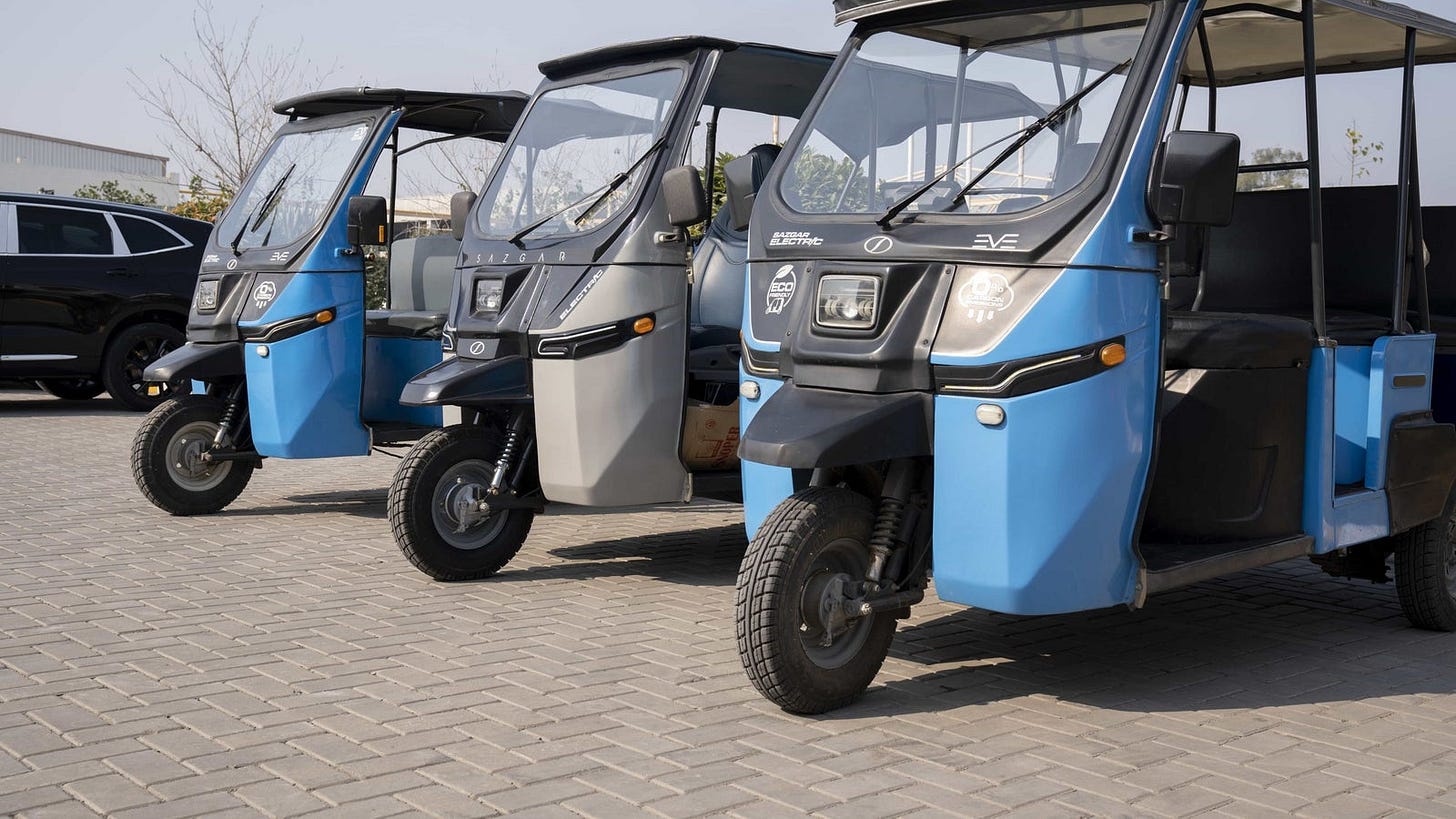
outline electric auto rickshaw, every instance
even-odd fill
[[[737,581],[737,641],[747,675],[761,694],[790,712],[819,713],[854,701],[878,673],[897,626],[934,582],[939,599],[1017,616],[1143,606],[1151,594],[1305,555],[1334,575],[1385,582],[1391,555],[1399,599],[1414,626],[1456,630],[1456,564],[1451,541],[1456,450],[1456,325],[1456,249],[1450,209],[1422,206],[1416,131],[1416,69],[1456,60],[1456,24],[1378,0],[1112,0],[1108,2],[836,0],[837,20],[857,24],[829,77],[755,199],[750,230],[750,274],[742,362],[745,504],[751,541]],[[1365,180],[1355,133],[1337,160],[1320,131],[1321,91],[1353,76],[1390,85],[1388,181]],[[1258,150],[1235,134],[1283,113],[1304,150]],[[1295,100],[1261,116],[1226,117],[1230,100],[1286,99]],[[1012,96],[1035,101],[1038,113],[990,110]],[[827,191],[817,169],[837,162],[840,184]],[[727,169],[730,203],[752,197]]]
[[[831,64],[829,55],[700,37],[684,37],[618,45],[542,63],[543,81],[478,201],[459,193],[455,211],[471,213],[455,225],[464,249],[445,342],[457,356],[409,380],[400,401],[411,408],[460,407],[464,422],[420,438],[401,464],[389,492],[388,513],[394,535],[406,557],[424,573],[439,580],[476,579],[494,574],[518,552],[535,516],[548,501],[596,507],[681,502],[697,496],[737,499],[741,493],[736,461],[739,332],[746,275],[746,209],[719,211],[698,241],[688,229],[708,221],[717,158],[729,139],[758,144],[742,153],[751,177],[762,179],[778,152],[773,133],[782,118],[799,117]],[[689,165],[701,146],[704,171]]]
[[[439,231],[428,204],[408,203],[399,186],[400,159],[416,151],[504,142],[529,99],[519,91],[487,94],[357,88],[318,92],[277,103],[274,111],[289,118],[214,228],[204,256],[188,322],[186,345],[152,364],[145,377],[152,381],[193,380],[193,394],[159,404],[137,431],[131,454],[132,471],[143,494],[156,506],[175,515],[205,514],[223,509],[240,494],[264,458],[313,458],[368,455],[373,447],[407,444],[442,422],[440,409],[400,407],[397,397],[407,379],[441,361],[441,336],[460,244]],[[366,272],[371,267],[383,277],[384,304],[366,304]],[[388,196],[365,195],[371,182]]]

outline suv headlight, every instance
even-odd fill
[[[815,323],[824,327],[857,330],[867,330],[875,327],[880,283],[879,278],[872,276],[846,275],[828,275],[819,279]]]
[[[474,296],[474,310],[475,314],[498,315],[503,305],[504,282],[500,280],[485,279],[476,281]]]
[[[210,312],[217,309],[218,304],[219,280],[199,281],[195,298],[196,309],[200,312]]]

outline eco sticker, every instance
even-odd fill
[[[253,298],[256,308],[261,310],[266,308],[276,296],[276,285],[271,281],[263,281],[254,289]]]
[[[968,282],[961,287],[958,293],[958,301],[967,311],[968,317],[980,324],[994,319],[996,314],[1011,306],[1014,300],[1014,290],[1003,274],[981,271],[974,274]]]
[[[780,315],[794,297],[796,290],[796,276],[793,265],[784,265],[776,273],[769,284],[767,295],[766,315]]]

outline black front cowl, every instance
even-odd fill
[[[875,264],[816,261],[802,265],[798,294],[782,312],[787,319],[781,323],[773,321],[778,315],[764,314],[765,306],[773,307],[767,293],[752,306],[756,339],[780,341],[779,372],[800,386],[875,393],[929,391],[934,388],[929,359],[935,333],[955,271],[955,265],[917,262]],[[819,280],[826,275],[874,276],[881,281],[876,327],[859,332],[821,327],[814,323]],[[764,338],[763,331],[774,323],[783,329],[781,338]],[[771,277],[754,276],[765,284]]]
[[[215,308],[205,311],[199,310],[195,289],[187,325],[187,337],[189,341],[204,343],[238,340],[238,320],[243,308],[244,300],[251,291],[252,274],[238,271],[229,271],[222,273],[205,273],[198,279],[198,288],[203,282],[216,281],[218,289]]]

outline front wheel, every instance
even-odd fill
[[[1441,517],[1396,536],[1394,554],[1397,592],[1403,611],[1411,623],[1418,628],[1447,632],[1456,631],[1456,544],[1456,497],[1452,498]]]
[[[209,395],[187,395],[167,400],[147,415],[136,435],[131,454],[132,471],[139,488],[152,504],[173,515],[184,516],[214,513],[224,508],[240,495],[251,477],[255,465],[246,461],[207,461],[200,457],[212,447],[226,406],[223,400]]]
[[[501,433],[490,427],[466,424],[433,431],[416,443],[400,465],[389,491],[388,511],[392,532],[405,557],[425,575],[440,581],[464,581],[493,576],[518,553],[533,523],[534,511],[525,508],[491,509],[487,492],[504,442]]]
[[[848,587],[863,580],[870,563],[869,541],[876,516],[872,500],[845,488],[810,487],[783,501],[762,524],[741,565],[736,588],[736,629],[740,658],[751,682],[768,699],[790,713],[819,714],[854,702],[869,685],[885,660],[895,629],[895,619],[886,613],[852,617],[843,609]]]

